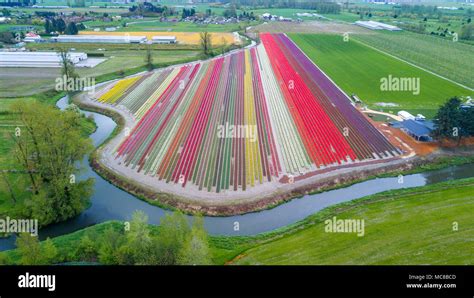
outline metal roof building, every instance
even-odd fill
[[[434,128],[433,122],[429,121],[403,120],[405,121],[394,122],[390,124],[395,128],[399,128],[406,133],[414,138],[419,141],[423,141],[427,142],[432,141],[431,133]]]
[[[61,67],[61,58],[58,52],[0,52],[0,67]],[[86,53],[76,52],[69,52],[68,55],[70,60],[75,64],[87,60],[88,57]]]
[[[177,43],[176,36],[153,36],[152,39],[152,43],[166,44]]]
[[[105,43],[120,44],[125,43],[123,44],[132,43],[145,43],[147,40],[146,36],[135,36],[125,35],[121,36],[117,35],[118,36],[100,35],[58,35],[60,36],[50,38],[51,40],[56,42],[71,43]]]
[[[381,30],[398,31],[403,30],[399,28],[399,27],[383,23],[374,21],[356,21],[355,24],[372,30]]]

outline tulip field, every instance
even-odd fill
[[[284,34],[261,34],[261,45],[205,61],[167,69],[122,80],[96,94],[95,101],[127,109],[134,117],[136,124],[122,143],[115,148],[115,157],[124,165],[138,172],[155,177],[160,180],[185,186],[191,184],[202,190],[218,192],[229,190],[243,190],[266,182],[278,180],[285,175],[299,175],[320,169],[364,161],[390,158],[402,154],[352,104],[345,94]]]

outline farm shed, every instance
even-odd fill
[[[422,141],[427,142],[432,141],[431,133],[433,130],[433,122],[429,121],[404,120],[404,121],[397,122],[392,124],[394,127],[399,128],[406,133],[411,136],[418,141]]]
[[[112,36],[110,35],[61,35],[57,37],[53,37],[50,39],[56,42],[73,43],[108,43],[117,44],[138,43],[143,43],[147,41],[146,36],[117,35]]]
[[[59,53],[53,52],[0,52],[0,67],[61,67],[61,58]],[[77,52],[73,53],[68,53],[70,61],[75,64],[88,59],[88,57],[86,53]]]
[[[384,23],[373,21],[356,21],[355,24],[359,26],[373,30],[381,30],[396,31],[400,31],[403,30],[396,26],[390,25]]]
[[[165,44],[173,44],[177,42],[176,37],[177,36],[153,36],[152,39],[152,43]]]

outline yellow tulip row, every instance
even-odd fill
[[[111,104],[115,103],[121,96],[123,96],[124,92],[138,80],[142,76],[136,76],[138,77],[134,77],[121,80],[114,85],[109,91],[101,96],[98,100],[100,102]]]

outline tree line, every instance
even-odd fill
[[[41,244],[37,238],[27,234],[21,234],[16,240],[17,250],[21,258],[17,262],[23,265],[47,265],[68,262],[91,262],[106,265],[207,265],[212,263],[207,232],[204,228],[202,217],[194,217],[191,225],[182,213],[176,212],[165,215],[158,228],[152,230],[148,224],[148,217],[141,211],[135,211],[131,221],[123,223],[123,228],[118,229],[111,226],[102,232],[92,233],[86,233],[79,239],[75,240],[74,244],[68,243],[67,247],[56,247],[50,238]],[[0,254],[0,264],[10,264],[14,262],[4,255]]]
[[[194,8],[189,9],[183,8],[182,13],[182,14],[181,18],[183,19],[187,19],[185,18],[193,16],[197,13],[196,12]]]
[[[47,18],[44,25],[45,31],[47,34],[54,32],[62,33],[70,35],[74,35],[78,34],[79,30],[81,30],[85,29],[84,25],[82,24],[77,24],[77,26],[75,22],[70,22],[66,24],[66,23],[63,18]]]
[[[231,2],[239,8],[241,6],[248,6],[256,8],[288,8],[307,9],[316,10],[320,13],[333,13],[335,14],[340,13],[340,5],[333,1],[324,0],[308,1],[286,0],[240,0]]]

